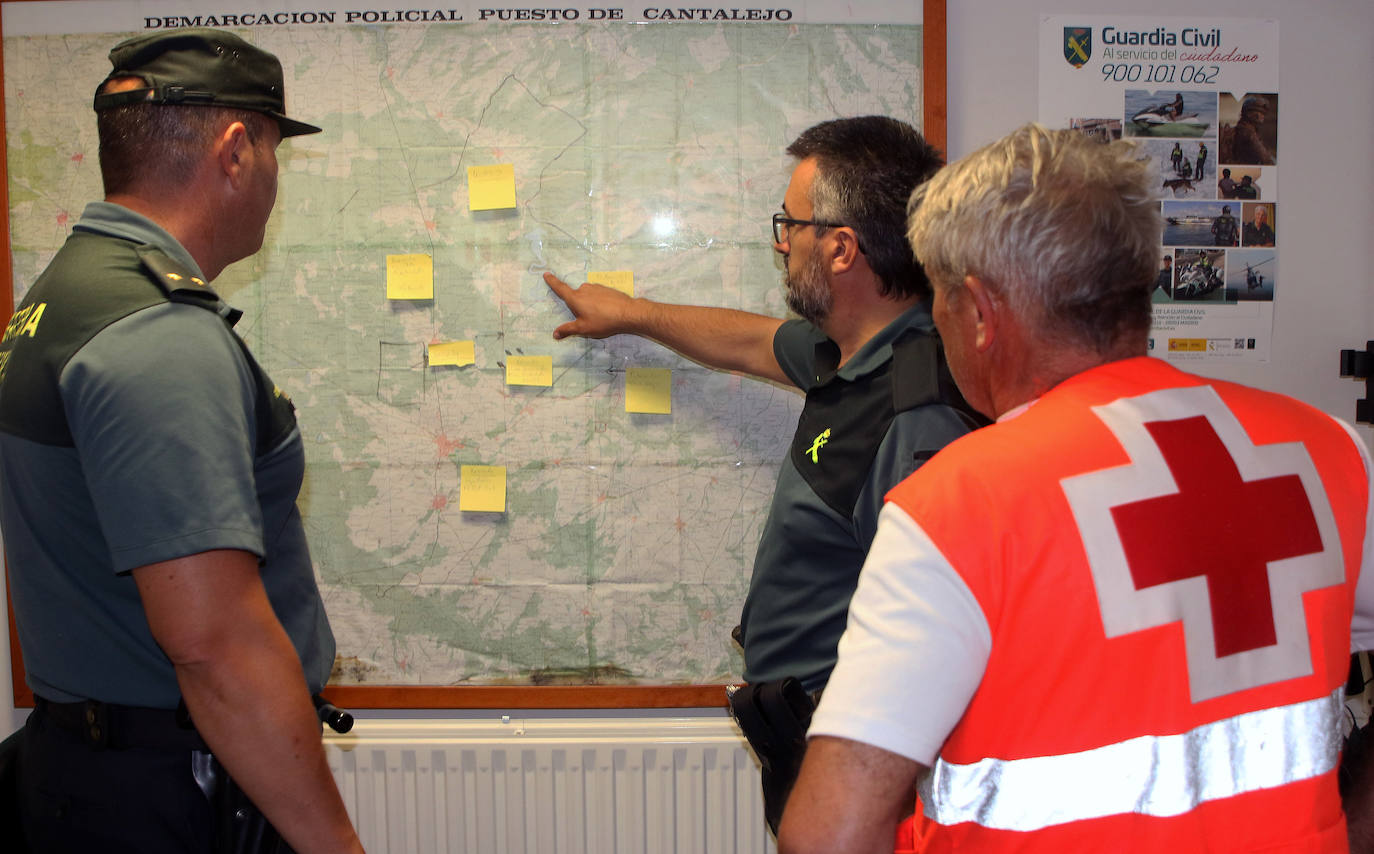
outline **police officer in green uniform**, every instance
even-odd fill
[[[1243,200],[1255,200],[1259,198],[1259,188],[1254,185],[1252,176],[1248,175],[1243,175],[1240,183],[1235,186],[1233,193],[1231,197]]]
[[[1214,239],[1214,246],[1232,246],[1236,244],[1239,231],[1239,224],[1236,218],[1231,214],[1231,208],[1227,205],[1223,205],[1221,214],[1214,218],[1211,228]]]
[[[191,27],[137,36],[111,50],[112,71],[95,93],[105,200],[89,204],[63,248],[25,295],[0,344],[0,509],[20,648],[36,705],[23,730],[18,762],[22,834],[32,851],[204,852],[231,843],[239,851],[361,852],[324,755],[311,694],[325,685],[335,650],[295,503],[304,470],[303,446],[290,401],[272,383],[231,328],[237,317],[209,285],[226,266],[259,250],[276,192],[280,139],[320,130],[284,116],[283,74],[277,58],[228,33]],[[259,843],[233,838],[261,832]]]
[[[747,705],[735,697],[735,713],[762,763],[766,818],[775,829],[799,762],[812,699],[823,688],[837,657],[837,645],[885,493],[947,443],[977,423],[947,374],[929,310],[929,286],[905,239],[906,206],[912,190],[941,165],[938,153],[910,126],[889,117],[871,116],[826,121],[803,132],[787,150],[798,161],[773,226],[774,250],[784,259],[786,303],[801,319],[784,320],[731,309],[657,303],[590,283],[574,289],[549,273],[544,279],[576,317],[554,330],[554,338],[639,334],[665,345],[700,363],[793,386],[807,394],[789,455],[784,460],[760,542],[737,636],[744,650],[745,693],[773,704],[771,710],[752,720],[789,723],[760,735],[743,714]]]

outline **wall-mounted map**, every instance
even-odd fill
[[[245,315],[237,328],[278,385],[293,398],[308,450],[308,479],[300,502],[340,652],[336,681],[349,684],[701,683],[731,679],[742,666],[729,634],[736,622],[775,477],[802,401],[794,391],[702,368],[638,338],[553,341],[551,331],[570,316],[540,279],[547,269],[578,283],[595,271],[628,272],[636,296],[782,314],[781,269],[771,249],[769,218],[781,202],[791,166],[784,147],[805,127],[833,116],[884,113],[921,125],[921,26],[913,25],[703,21],[503,23],[470,12],[467,23],[290,24],[233,29],[284,60],[289,114],[326,129],[282,144],[280,192],[263,251],[229,269],[214,286]],[[105,7],[127,25],[105,32],[23,34],[6,18],[3,48],[11,228],[16,300],[60,245],[86,202],[101,197],[91,93],[109,69],[106,53],[117,40],[145,27],[147,3],[8,4],[12,6]],[[504,510],[459,510],[464,466],[504,468]],[[627,371],[668,368],[669,413],[626,412]],[[428,256],[428,267],[403,258],[390,266],[430,276],[432,297],[388,298],[388,256]],[[523,357],[552,357],[548,384],[510,384],[507,371]],[[509,185],[513,181],[514,207],[476,204]]]

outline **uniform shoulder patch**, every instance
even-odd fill
[[[178,301],[201,301],[213,304],[219,300],[218,296],[204,279],[195,275],[160,249],[151,245],[140,245],[136,251],[144,267],[163,291],[171,298]]]
[[[145,270],[171,302],[196,305],[221,315],[232,328],[242,316],[242,312],[223,305],[218,295],[203,278],[195,275],[156,246],[144,244],[135,249]]]

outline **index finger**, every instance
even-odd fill
[[[544,272],[543,278],[547,285],[559,296],[563,297],[566,291],[568,294],[574,290],[572,287],[551,272]]]

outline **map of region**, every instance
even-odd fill
[[[777,472],[803,400],[796,390],[710,370],[638,337],[553,341],[552,330],[571,316],[541,280],[547,270],[577,284],[594,271],[630,271],[636,296],[783,315],[780,262],[772,249],[769,218],[779,208],[792,165],[785,146],[810,124],[837,116],[882,113],[921,125],[921,27],[905,25],[584,23],[282,27],[238,32],[284,60],[288,114],[326,129],[282,144],[280,193],[261,253],[226,270],[214,287],[245,314],[237,328],[274,381],[294,399],[309,458],[301,506],[339,651],[335,682],[366,685],[700,684],[736,679],[743,663],[732,640]],[[124,34],[7,37],[3,41],[11,238],[16,301],[59,247],[86,202],[101,198],[91,94],[109,69],[106,53]],[[625,373],[634,367],[671,369],[671,413],[627,413]],[[514,168],[516,207],[470,211],[468,168],[501,164]],[[459,511],[462,466],[505,467],[504,512]],[[428,255],[433,264],[433,299],[387,299],[389,255]],[[506,362],[518,356],[552,356],[551,386],[507,385]],[[430,365],[429,344],[473,341],[474,364]]]

